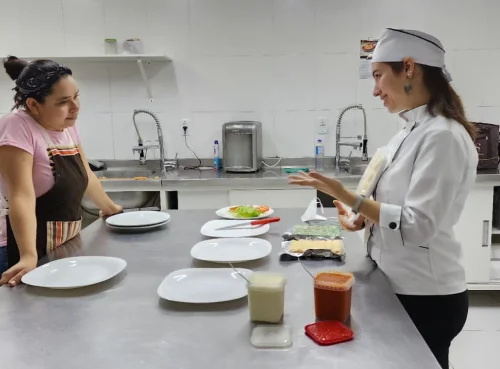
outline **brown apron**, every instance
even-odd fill
[[[68,130],[65,131],[71,142],[70,148],[58,148],[52,142],[47,132],[41,127],[48,146],[47,150],[51,163],[55,181],[54,186],[46,193],[36,199],[36,216],[37,222],[36,245],[39,260],[48,253],[79,234],[82,220],[81,211],[81,203],[88,184],[88,177],[78,149],[74,143]],[[19,251],[10,222],[7,215],[7,250],[9,267],[15,265],[20,259]]]

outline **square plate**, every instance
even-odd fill
[[[235,270],[228,268],[190,268],[175,271],[169,274],[163,281],[158,288],[157,292],[160,297],[167,300],[176,302],[201,304],[206,303],[215,303],[229,301],[239,299],[247,296],[247,283]],[[252,270],[237,268],[247,279],[252,275]]]
[[[221,238],[217,239],[210,239],[197,243],[191,250],[191,256],[196,259],[216,263],[238,263],[260,259],[269,255],[272,250],[272,246],[269,241],[258,238]]]
[[[43,265],[31,271],[22,277],[22,282],[28,285],[54,289],[68,289],[84,287],[100,283],[112,278],[121,272],[125,268],[127,264],[125,260],[113,257],[95,256],[81,256],[79,257],[73,257],[56,260]]]

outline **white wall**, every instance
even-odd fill
[[[493,122],[500,120],[500,75],[496,67],[500,53],[498,40],[500,1],[493,0],[231,0],[0,0],[0,55],[12,54],[20,56],[88,55],[102,53],[104,37],[126,38],[137,37],[143,38],[147,53],[164,53],[174,59],[173,63],[154,63],[148,70],[156,100],[150,104],[134,63],[71,63],[81,88],[82,113],[78,122],[88,157],[104,159],[134,159],[131,148],[136,142],[131,118],[133,108],[148,108],[158,113],[163,126],[168,156],[191,157],[182,140],[181,118],[190,118],[189,142],[200,156],[210,157],[213,139],[221,139],[221,124],[230,120],[253,119],[262,121],[264,128],[264,155],[269,156],[312,156],[314,151],[314,124],[317,117],[328,116],[330,129],[326,142],[326,155],[334,155],[334,126],[340,109],[349,104],[361,103],[367,108],[369,143],[371,153],[397,131],[398,123],[371,94],[373,81],[358,79],[358,46],[360,38],[377,37],[384,27],[415,28],[432,33],[442,40],[447,50],[447,64],[455,79],[454,84],[464,100],[471,119]],[[361,112],[348,112],[345,117],[344,134],[360,135],[362,127]],[[11,105],[12,83],[1,73],[0,112],[8,112]],[[145,139],[154,139],[154,130],[147,117],[142,116]]]

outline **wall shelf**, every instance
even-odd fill
[[[22,55],[17,58],[28,60],[43,59],[47,59],[59,61],[71,61],[94,62],[107,62],[134,61],[141,60],[145,62],[168,62],[173,61],[165,55],[155,54],[118,54],[114,55],[110,54],[95,55],[66,55],[22,56]]]
[[[118,62],[136,62],[142,79],[147,91],[148,97],[153,100],[153,95],[148,77],[147,76],[144,64],[148,64],[152,62],[171,62],[172,60],[165,55],[153,54],[122,54],[110,55],[105,54],[101,55],[94,55],[56,56],[17,56],[21,59],[28,60],[45,59],[54,60],[62,63],[79,62],[107,62],[111,63]]]

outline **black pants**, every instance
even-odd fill
[[[420,296],[398,295],[397,296],[411,319],[434,355],[443,369],[449,369],[449,350],[451,342],[462,330],[467,319],[469,303],[468,291],[459,294],[438,296]]]

